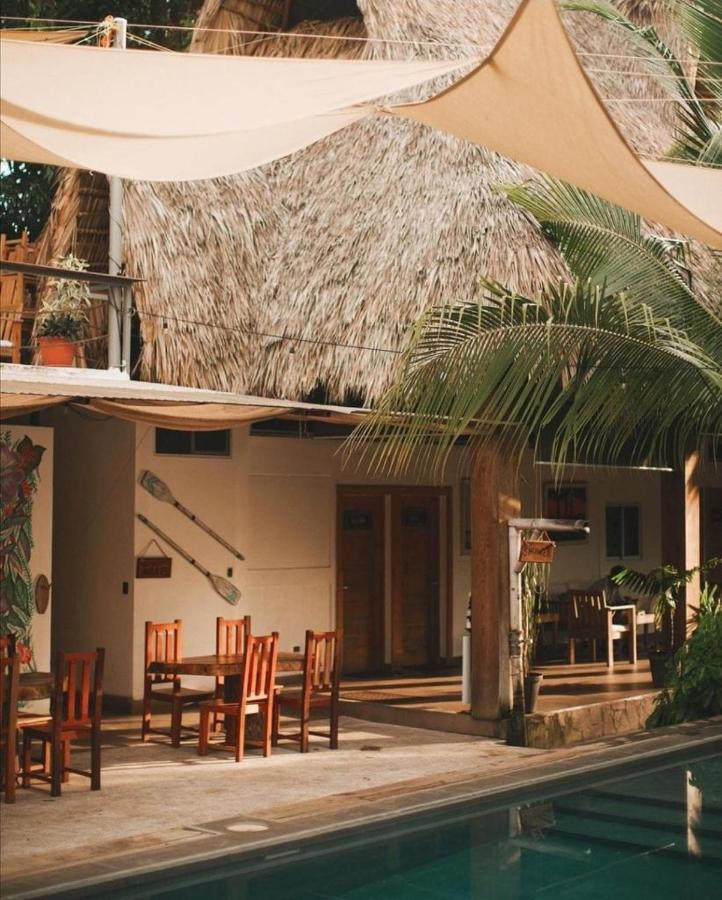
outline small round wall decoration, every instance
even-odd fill
[[[50,584],[47,578],[44,574],[39,574],[35,580],[34,591],[35,606],[38,613],[43,614],[47,611],[50,599]]]

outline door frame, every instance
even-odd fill
[[[389,496],[415,493],[419,495],[444,497],[446,509],[445,521],[446,535],[445,543],[446,571],[444,576],[446,597],[444,605],[445,619],[445,630],[444,653],[441,652],[441,602],[437,611],[436,620],[436,636],[435,645],[437,649],[436,659],[451,659],[453,655],[453,622],[454,618],[453,577],[454,572],[453,495],[453,486],[445,486],[403,484],[336,484],[336,581],[335,626],[343,639],[343,572],[340,535],[342,526],[341,505],[340,500],[342,495],[348,496],[359,495]],[[382,656],[385,657],[386,633],[385,599],[381,626]],[[386,571],[386,525],[384,516],[383,529],[383,564]],[[394,553],[393,538],[393,521],[391,521],[392,537],[391,552]],[[385,658],[381,660],[384,667],[391,668],[391,664],[386,662]],[[439,522],[441,526],[442,516],[440,511]],[[443,583],[440,576],[439,587]]]

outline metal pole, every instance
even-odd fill
[[[510,603],[509,614],[509,649],[513,704],[509,727],[508,742],[513,745],[526,746],[526,728],[524,696],[523,650],[525,639],[523,624],[521,571],[523,567],[518,561],[520,544],[520,530],[510,522],[508,526]]]
[[[108,310],[108,369],[128,368],[129,360],[123,358],[123,347],[121,341],[121,327],[127,328],[126,308],[129,316],[129,308],[126,290],[115,288],[110,289],[109,295],[111,300]],[[109,273],[116,275],[121,273],[123,264],[122,247],[123,183],[118,176],[109,176]],[[113,23],[113,48],[124,50],[126,46],[127,19],[115,17]]]

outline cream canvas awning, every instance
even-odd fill
[[[271,418],[283,417],[290,414],[290,410],[282,407],[245,406],[209,403],[182,403],[163,401],[136,401],[92,399],[87,406],[93,411],[133,422],[149,424],[169,429],[201,431],[227,429]]]
[[[275,399],[157,383],[133,381],[123,376],[101,370],[52,368],[4,364],[0,368],[0,417],[4,420],[25,415],[59,404],[67,404],[90,413],[176,430],[217,430],[235,427],[269,419],[286,418],[317,421],[354,426],[368,413],[358,408]]]
[[[711,246],[722,250],[722,170],[678,163],[641,160],[624,139],[579,63],[553,0],[523,0],[490,56],[485,61],[393,61],[238,57],[114,50],[3,40],[0,84],[3,156],[16,159],[85,168],[133,179],[168,181],[196,180],[234,173],[280,158],[381,109],[370,101],[472,66],[472,70],[448,89],[423,102],[382,108],[386,114],[412,119],[493,149]]]
[[[69,398],[38,394],[18,394],[1,391],[0,396],[0,420],[11,418],[36,412],[49,407],[67,402]]]

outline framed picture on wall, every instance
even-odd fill
[[[562,484],[548,483],[544,485],[543,514],[545,518],[579,520],[588,519],[587,506],[587,489],[585,484],[576,483]],[[583,542],[588,538],[584,532],[550,532],[552,539],[558,543]]]
[[[460,498],[459,502],[460,516],[460,551],[461,555],[469,555],[471,551],[471,503],[470,478],[462,478],[460,482]]]

